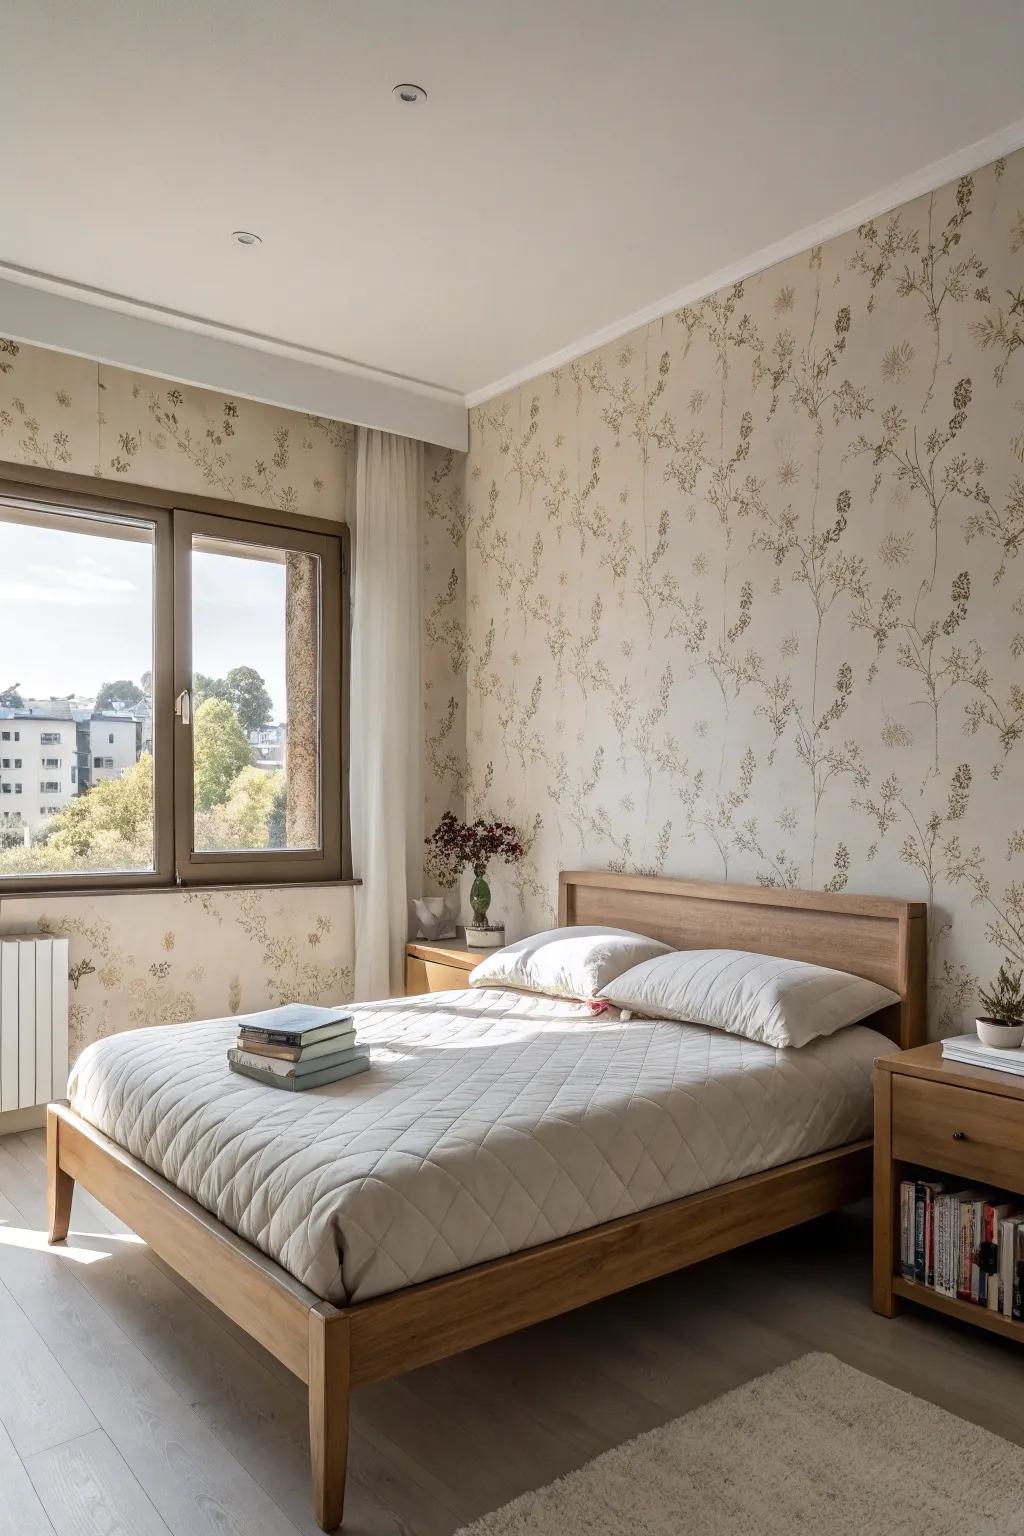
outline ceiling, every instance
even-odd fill
[[[795,234],[1024,119],[1024,6],[1017,0],[675,0],[176,0],[2,0],[0,50],[5,63],[0,123],[4,167],[0,219],[0,274],[38,285],[38,274],[80,286],[77,297],[152,306],[166,323],[190,316],[239,333],[246,346],[278,342],[476,397],[550,359]],[[400,107],[391,87],[411,79],[430,93],[424,105]],[[258,231],[264,244],[248,251],[230,240],[235,228]]]

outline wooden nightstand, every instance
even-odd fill
[[[408,942],[406,947],[405,980],[406,996],[464,988],[468,986],[468,974],[489,951],[469,948],[462,938],[438,941],[418,940]]]
[[[891,1318],[906,1299],[1024,1342],[1024,1325],[976,1304],[946,1296],[899,1274],[899,1186],[901,1178],[949,1174],[969,1182],[1024,1195],[1024,1078],[943,1060],[940,1044],[932,1044],[879,1058],[875,1065],[874,1228],[873,1304],[876,1311]]]

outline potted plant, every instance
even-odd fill
[[[516,829],[509,824],[496,820],[488,821],[478,818],[470,824],[461,822],[450,812],[445,812],[433,833],[424,840],[428,849],[424,871],[444,890],[455,886],[464,868],[473,868],[474,878],[470,893],[473,920],[466,930],[467,945],[479,948],[498,948],[504,944],[504,924],[489,922],[487,915],[492,895],[486,878],[488,862],[497,858],[511,864],[523,858],[525,850]]]
[[[1005,962],[1000,968],[992,990],[979,990],[979,1000],[985,1012],[976,1019],[977,1032],[983,1044],[1000,1048],[1019,1048],[1024,1040],[1024,973],[1021,969],[1013,970]]]

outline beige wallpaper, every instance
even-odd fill
[[[353,952],[352,893],[348,888],[203,893],[136,893],[126,896],[0,899],[0,930],[40,928],[70,936],[72,1049],[122,1028],[240,1012],[287,1000],[326,1002],[350,996]],[[352,432],[348,426],[221,396],[0,339],[0,458],[241,501],[340,520],[345,518]]]
[[[1024,154],[1019,154],[473,410],[467,465],[436,459],[427,510],[435,544],[430,642],[440,675],[453,677],[427,753],[438,789],[520,822],[531,856],[514,878],[496,877],[496,905],[516,933],[552,922],[558,868],[581,865],[924,897],[931,905],[932,1033],[960,1029],[1004,955],[1024,964],[1024,324]]]

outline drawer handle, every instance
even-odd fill
[[[952,1133],[952,1139],[959,1141],[963,1141],[967,1139],[966,1134],[961,1130],[957,1130]]]

